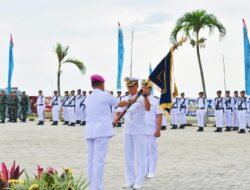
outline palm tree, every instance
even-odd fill
[[[200,31],[203,29],[208,29],[210,35],[211,35],[216,27],[217,30],[218,28],[220,40],[221,39],[226,35],[226,30],[224,26],[217,19],[215,15],[207,13],[206,10],[195,10],[197,11],[189,12],[185,13],[183,16],[178,19],[174,28],[172,31],[170,38],[173,44],[174,42],[174,45],[177,41],[177,37],[179,33],[181,33],[190,40],[190,44],[194,47],[196,47],[197,55],[199,66],[202,83],[203,90],[205,98],[207,98],[206,88],[205,83],[204,75],[202,66],[200,52],[200,48],[205,47],[205,43],[206,39],[204,37],[200,37]]]
[[[54,50],[57,55],[58,61],[57,81],[57,87],[59,96],[60,94],[60,79],[62,71],[61,66],[67,63],[75,64],[74,65],[82,72],[80,73],[85,74],[86,70],[86,68],[82,61],[76,59],[66,58],[66,57],[68,54],[69,46],[63,47],[61,43],[57,43],[56,46],[55,50]]]

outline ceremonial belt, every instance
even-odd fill
[[[197,107],[197,109],[206,109],[203,107],[199,107],[201,108]]]
[[[230,108],[225,108],[228,110],[232,110],[231,106]]]
[[[247,108],[239,108],[238,110],[242,111],[243,110],[247,110]]]
[[[218,110],[224,110],[224,108],[218,107],[214,109]]]

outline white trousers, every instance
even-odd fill
[[[103,182],[104,168],[104,163],[105,159],[108,149],[109,141],[109,137],[104,137],[100,138],[86,139],[87,147],[87,177],[90,184],[89,185],[89,190],[103,190],[104,188]]]
[[[154,175],[156,171],[156,167],[158,158],[157,139],[154,135],[147,135],[146,138],[146,163],[145,174],[152,174]]]
[[[224,115],[222,114],[224,114],[222,109],[218,110],[215,110],[215,117],[216,127],[218,128],[222,128],[223,126]]]
[[[179,120],[181,125],[188,123],[186,121],[186,114],[185,110],[181,110],[183,111],[180,111],[179,118],[180,116]]]
[[[178,125],[178,124],[179,120],[178,122],[179,118],[179,112],[177,108],[172,108],[171,111],[171,124],[174,125]]]
[[[81,107],[76,107],[75,112],[75,119],[78,121],[82,120],[81,119],[81,111],[82,111]]]
[[[68,107],[69,119],[70,123],[76,123],[75,116],[75,108],[73,107]]]
[[[205,113],[206,113],[205,109],[197,109],[196,113],[197,119],[198,128],[199,127],[204,127],[205,125]]]
[[[81,120],[80,118],[81,122],[86,121],[87,114],[86,109],[85,107],[84,111],[82,107],[81,110]]]
[[[124,140],[125,160],[125,173],[126,183],[129,184],[139,185],[143,185],[144,181],[145,173],[146,153],[146,135],[125,135]]]
[[[250,112],[248,112],[247,115],[247,119],[248,127],[250,127]]]
[[[63,111],[64,115],[64,121],[69,121],[69,118],[68,107],[64,107],[64,113]]]
[[[239,128],[242,129],[246,129],[246,110],[238,110],[238,114],[239,124]]]
[[[59,115],[60,107],[56,105],[57,106],[53,106],[52,109],[52,120],[54,121],[58,121],[59,119]]]
[[[40,121],[44,121],[44,116],[45,108],[42,106],[37,106],[37,112],[39,120]]]
[[[225,120],[225,125],[228,127],[233,127],[233,112],[230,110],[226,110],[224,114]]]
[[[239,127],[239,122],[238,115],[238,111],[236,110],[234,110],[232,114],[232,121],[233,119],[232,123],[233,127]]]

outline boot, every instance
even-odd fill
[[[58,121],[55,121],[54,124],[56,127],[58,125]]]
[[[177,129],[177,125],[172,125],[172,128],[170,129]]]
[[[78,120],[77,119],[76,124],[81,124],[81,122],[82,121]]]
[[[40,125],[44,125],[44,120],[43,122],[42,120]]]
[[[166,126],[161,126],[161,130],[166,130]]]
[[[229,127],[227,125],[226,128],[224,131],[228,132],[229,131]]]
[[[218,128],[220,127],[216,128],[217,129],[213,132],[222,132],[222,128]]]
[[[37,124],[37,125],[41,125],[41,121],[40,120]]]
[[[184,129],[184,125],[182,123],[179,128],[180,129]]]
[[[68,125],[69,123],[70,122],[66,121],[62,124],[64,125]]]
[[[75,126],[75,123],[71,123],[67,126]]]
[[[204,129],[202,129],[204,128],[199,126],[198,130],[196,131],[199,132],[203,132]]]
[[[232,127],[228,127],[228,132],[230,132]]]
[[[50,125],[54,125],[52,126],[56,125],[56,121],[52,121],[54,122]]]
[[[83,126],[87,125],[86,124],[86,121],[82,121],[80,125]],[[121,123],[118,123],[117,127],[121,127]]]
[[[245,129],[239,129],[241,130],[237,133],[245,133]]]

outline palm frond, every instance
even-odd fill
[[[69,59],[71,58],[68,59],[61,63],[64,64],[69,63],[73,64],[80,70],[82,74],[85,74],[86,70],[86,68],[84,64],[84,63],[79,60],[75,59]]]
[[[69,46],[64,46],[66,47],[62,46],[62,45],[61,43],[57,43],[55,49],[56,50],[54,50],[57,55],[58,60],[59,64],[60,62],[61,64],[64,59],[68,54],[68,52]]]

